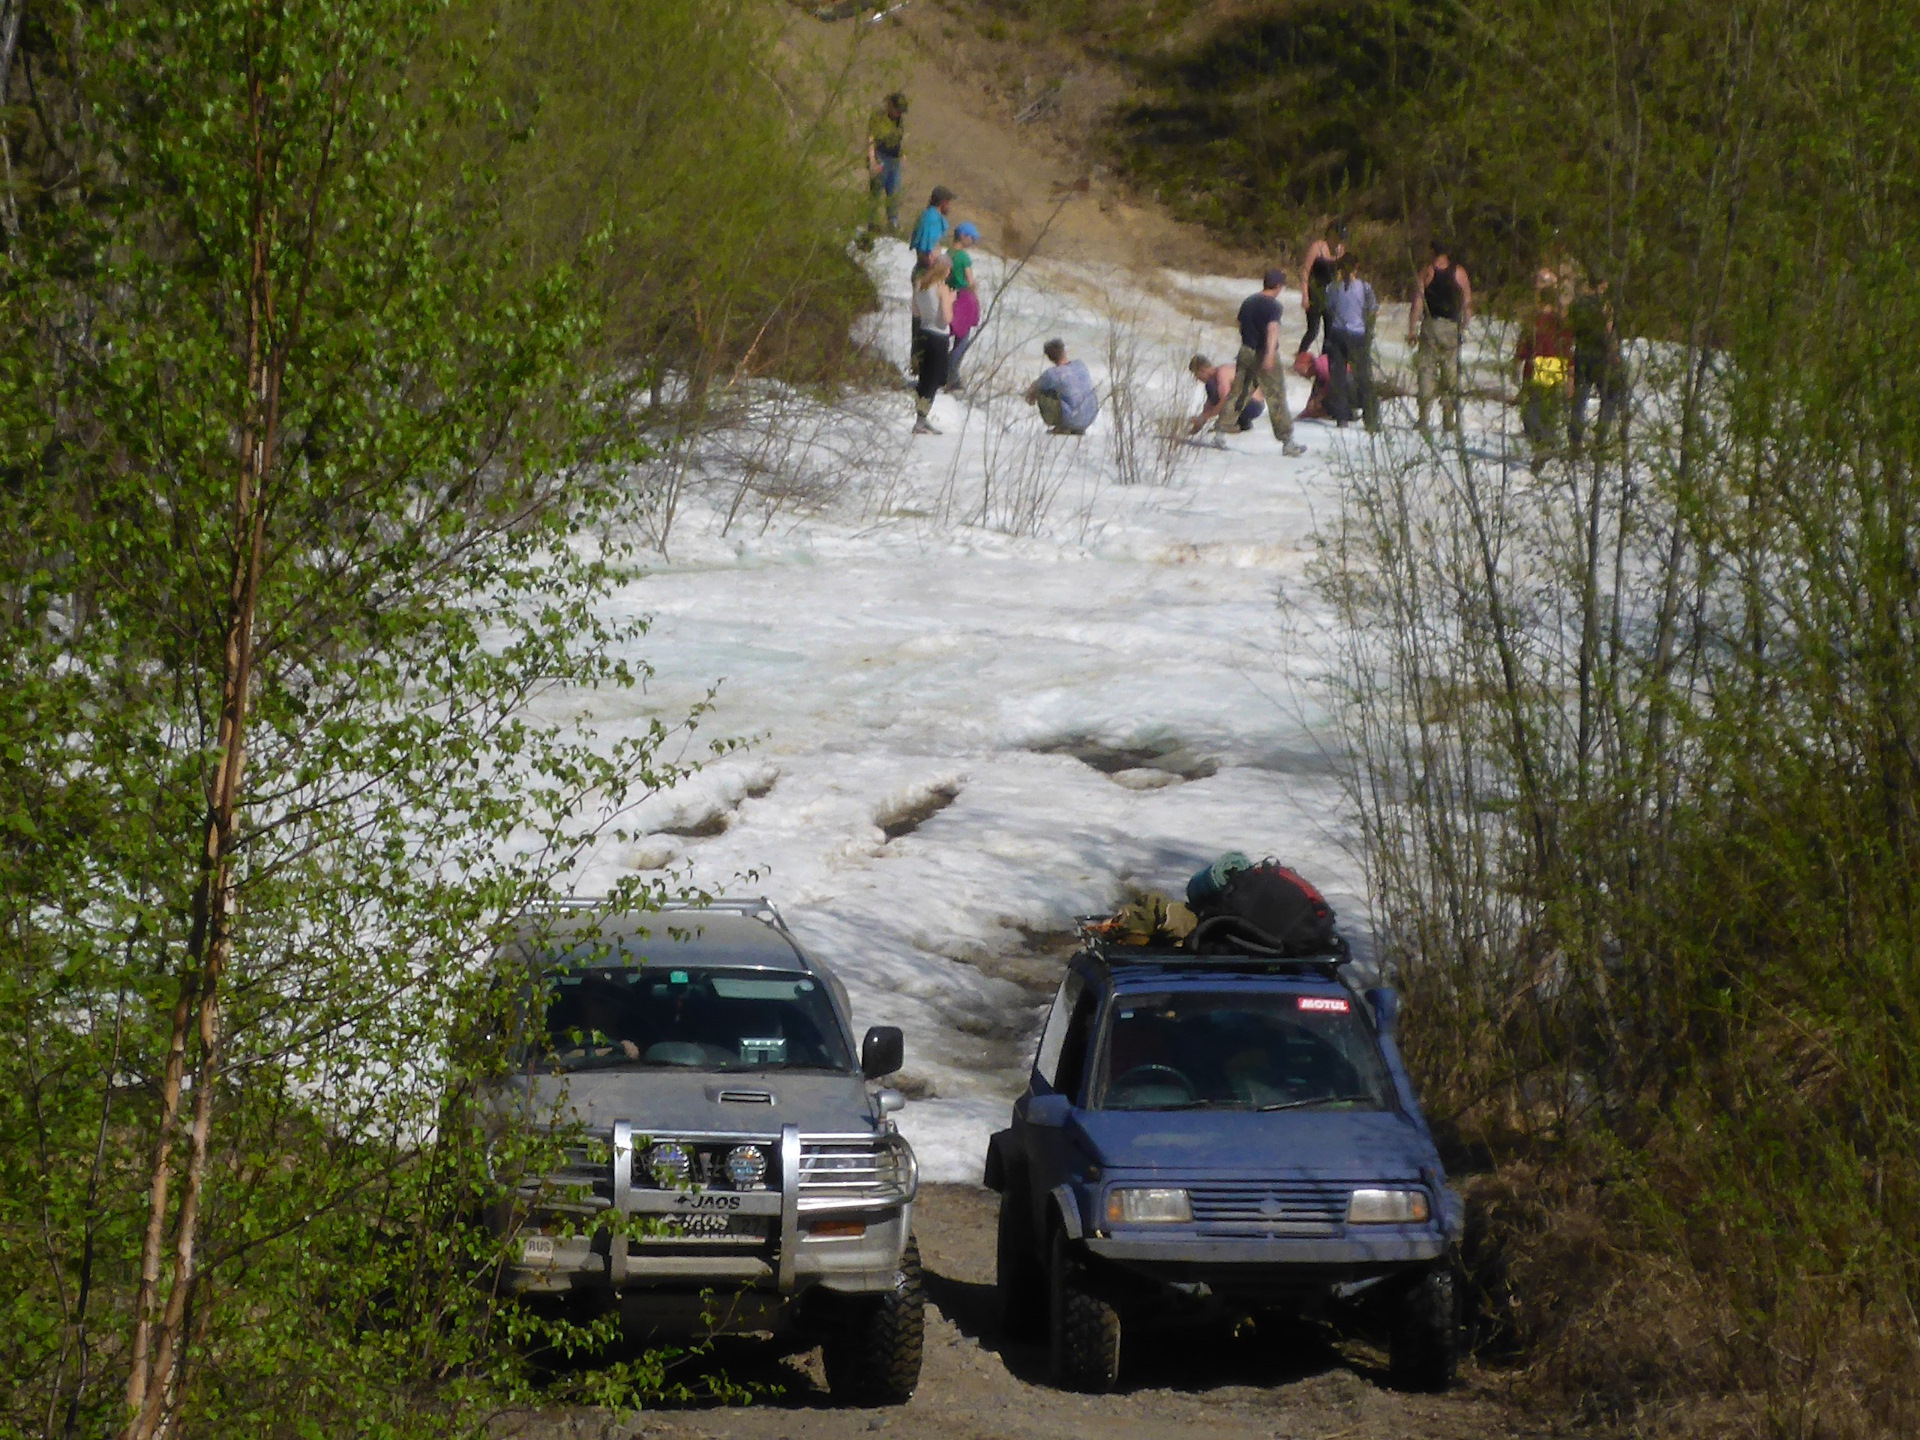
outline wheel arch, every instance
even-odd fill
[[[1044,1227],[1042,1233],[1044,1241],[1050,1246],[1052,1234],[1057,1230],[1063,1232],[1069,1241],[1078,1242],[1084,1238],[1084,1228],[1078,1198],[1071,1184],[1063,1182],[1048,1193]]]

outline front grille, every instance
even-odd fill
[[[707,1213],[683,1216],[657,1216],[643,1234],[634,1237],[635,1243],[647,1247],[700,1247],[751,1248],[765,1245],[773,1236],[778,1224],[774,1217]]]
[[[1351,1186],[1336,1182],[1206,1182],[1189,1187],[1195,1223],[1241,1227],[1301,1226],[1332,1229],[1345,1221]]]
[[[592,1212],[608,1208],[612,1203],[612,1175],[610,1149],[603,1143],[565,1146],[563,1164],[544,1176],[521,1186],[521,1195],[537,1200],[541,1209],[564,1212]]]

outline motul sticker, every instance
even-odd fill
[[[1349,1001],[1345,998],[1316,996],[1299,996],[1297,1000],[1297,1007],[1301,1012],[1343,1014],[1348,1013],[1350,1009]]]

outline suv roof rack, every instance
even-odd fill
[[[704,901],[670,897],[646,908],[661,911],[701,910],[722,911],[749,915],[764,914],[775,917],[778,913],[768,897],[716,897]],[[528,903],[529,910],[578,910],[599,908],[609,903],[611,896],[579,896],[575,895],[536,899]]]
[[[646,908],[652,913],[729,913],[748,918],[759,918],[787,938],[792,939],[791,933],[779,911],[766,896],[752,897],[715,897],[706,901],[670,898]],[[594,910],[608,905],[610,896],[562,896],[531,901],[526,909],[531,913],[561,914]]]
[[[1275,945],[1263,945],[1247,936],[1248,925],[1230,922],[1214,945],[1231,945],[1238,948],[1197,950],[1160,948],[1120,943],[1110,938],[1103,928],[1114,918],[1108,915],[1083,915],[1074,917],[1079,937],[1085,949],[1113,963],[1126,963],[1129,952],[1162,964],[1266,966],[1310,965],[1335,969],[1352,961],[1352,953],[1343,936],[1334,935],[1334,948],[1319,954],[1290,954]],[[1229,917],[1216,917],[1202,922],[1190,938],[1196,941],[1204,937],[1209,926]]]
[[[1147,966],[1162,970],[1310,971],[1330,978],[1351,961],[1351,954],[1343,947],[1339,952],[1315,955],[1291,956],[1252,952],[1196,952],[1119,944],[1089,937],[1082,951],[1108,967]]]

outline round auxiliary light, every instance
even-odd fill
[[[757,1188],[763,1184],[767,1171],[767,1159],[763,1149],[754,1145],[740,1145],[731,1150],[726,1157],[725,1166],[727,1175],[734,1188],[743,1190]]]
[[[662,1187],[674,1187],[686,1184],[691,1174],[692,1156],[687,1147],[676,1142],[662,1142],[651,1147],[647,1154],[648,1170],[655,1184]]]

